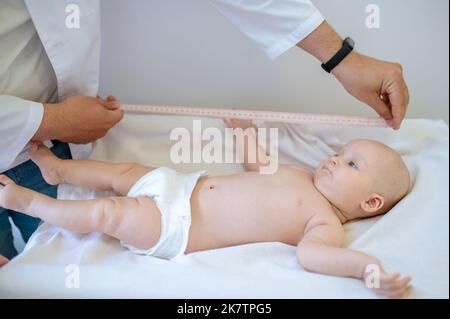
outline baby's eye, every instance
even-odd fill
[[[348,162],[349,166],[350,166],[357,169],[358,168],[355,162],[354,161],[350,161]]]

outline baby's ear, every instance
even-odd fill
[[[379,211],[384,205],[385,201],[383,196],[379,194],[375,193],[374,193],[365,201],[361,203],[361,207],[363,211],[367,213],[368,217],[375,215],[375,213]]]

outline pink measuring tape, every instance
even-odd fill
[[[193,116],[219,118],[228,118],[254,120],[259,120],[276,122],[293,123],[310,123],[327,124],[347,126],[372,127],[389,127],[384,119],[379,117],[336,116],[334,115],[327,115],[300,113],[248,110],[226,109],[196,108],[192,107],[170,106],[125,104],[121,106],[123,110],[129,112],[136,112],[162,114]]]

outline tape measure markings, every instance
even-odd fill
[[[151,105],[123,104],[122,107],[123,111],[165,114],[198,116],[202,117],[231,118],[253,120],[263,120],[276,122],[295,123],[313,123],[339,125],[352,126],[375,127],[388,127],[387,123],[380,117],[368,117],[346,116],[324,115],[316,114],[266,111],[225,109],[215,109],[173,106]]]

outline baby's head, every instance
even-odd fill
[[[390,209],[408,193],[410,178],[408,170],[400,155],[389,147],[379,142],[365,139],[358,139],[350,142],[343,146],[339,153],[321,162],[314,172],[314,184],[320,193],[324,196],[343,213],[347,220],[373,216],[385,213]]]

